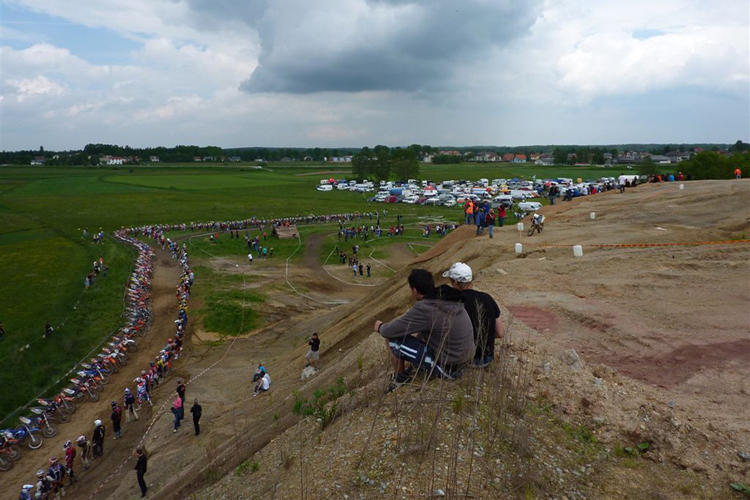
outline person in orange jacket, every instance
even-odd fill
[[[467,200],[465,207],[465,221],[466,225],[473,224],[474,220],[473,214],[474,212],[474,206],[472,201],[471,200]]]
[[[742,175],[741,169],[739,167],[735,169],[734,174],[736,179],[741,179],[741,175]]]

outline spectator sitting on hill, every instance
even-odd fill
[[[471,268],[466,264],[459,262],[452,265],[449,270],[443,273],[443,277],[450,278],[452,288],[460,291],[463,297],[465,307],[474,329],[474,339],[476,347],[473,366],[479,368],[488,366],[494,358],[495,339],[502,339],[504,335],[504,327],[500,315],[500,310],[494,299],[488,294],[473,289],[473,276]]]
[[[271,381],[270,377],[268,373],[264,373],[261,379],[257,383],[254,389],[254,396],[257,396],[261,392],[267,392],[270,388]]]
[[[408,312],[388,323],[377,320],[373,328],[385,338],[389,355],[394,371],[393,380],[388,389],[389,392],[409,381],[412,375],[406,368],[407,360],[413,368],[425,370],[428,374],[450,379],[459,378],[466,364],[473,358],[475,349],[471,321],[463,305],[460,292],[450,290],[438,292],[435,288],[432,274],[423,269],[413,269],[408,278],[408,282],[412,295],[417,302]]]

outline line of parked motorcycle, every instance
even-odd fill
[[[98,402],[101,392],[120,367],[127,364],[129,354],[138,350],[137,337],[146,335],[152,319],[151,308],[151,280],[153,273],[154,252],[148,245],[137,240],[120,238],[128,243],[136,245],[139,251],[126,291],[126,306],[124,312],[126,324],[90,361],[80,363],[74,377],[70,379],[72,385],[49,397],[36,399],[38,406],[30,407],[27,414],[19,417],[19,425],[14,428],[0,430],[0,471],[9,471],[21,456],[23,444],[35,451],[43,446],[45,438],[54,437],[58,432],[57,426],[62,423],[69,422],[76,409],[76,405],[88,401]]]

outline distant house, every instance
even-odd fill
[[[513,163],[526,163],[527,161],[527,156],[523,154],[516,154],[513,159]]]
[[[202,160],[200,156],[195,156],[193,160],[195,162],[201,162]]]
[[[445,150],[439,152],[439,155],[456,156],[461,156],[461,154],[459,151],[455,150]]]
[[[33,159],[31,160],[30,165],[44,165],[46,160],[44,156],[37,156]]]
[[[690,152],[672,151],[665,154],[666,157],[670,158],[670,163],[678,163],[690,159]]]
[[[424,155],[423,159],[422,157],[422,162],[425,163],[432,163],[433,159],[433,155]]]
[[[230,157],[229,158],[229,162],[240,162],[242,161],[241,157],[237,156],[232,156]]]
[[[113,156],[109,155],[104,155],[100,157],[99,163],[105,165],[121,165],[126,163],[126,159],[122,157]]]
[[[308,162],[313,161],[313,157],[309,156],[305,156],[303,159],[303,161]]]
[[[671,159],[667,156],[663,155],[651,155],[650,157],[653,163],[660,164],[669,164],[671,163]]]
[[[284,162],[292,162],[293,160],[292,158],[288,157],[284,157],[279,161]]]
[[[511,153],[507,153],[503,155],[503,161],[507,162],[511,162],[515,159],[514,158],[515,155]]]
[[[495,162],[500,161],[501,157],[493,152],[479,152],[474,157],[474,161],[481,162]]]
[[[161,162],[158,156],[152,156],[154,155],[150,156],[150,162],[155,163]]]
[[[534,162],[535,162],[541,158],[541,154],[537,153],[533,153],[529,155],[529,161]]]
[[[352,156],[350,155],[346,155],[344,156],[330,157],[330,161],[334,163],[351,163],[352,161]]]
[[[554,161],[555,160],[551,157],[539,157],[534,163],[537,165],[553,165]]]
[[[216,158],[212,156],[205,156],[204,158],[203,156],[203,161],[206,162],[211,162],[216,161]]]

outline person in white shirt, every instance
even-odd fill
[[[255,387],[254,392],[254,396],[256,396],[261,392],[267,392],[270,388],[271,380],[269,375],[266,372],[258,382]]]
[[[253,257],[251,253],[248,253],[248,260],[249,264],[252,264],[253,260]]]

